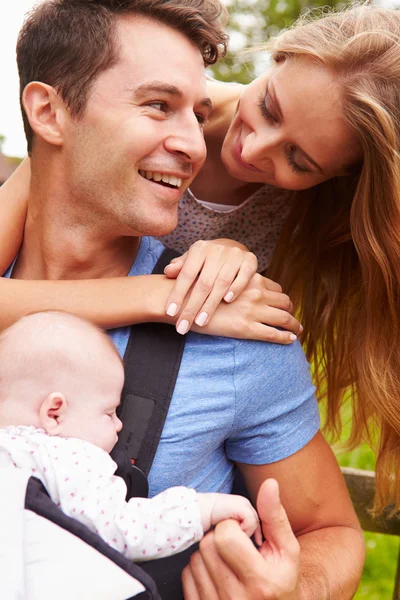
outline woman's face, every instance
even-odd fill
[[[346,124],[341,114],[340,89],[333,74],[307,58],[294,59],[284,59],[274,65],[244,90],[222,148],[222,159],[231,176],[243,181],[266,183],[285,189],[298,190],[309,188],[333,177],[346,174],[351,166],[361,159],[361,149],[355,134]]]

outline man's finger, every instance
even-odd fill
[[[298,542],[293,532],[286,513],[280,501],[279,488],[277,481],[273,479],[267,479],[260,487],[257,499],[257,509],[261,522],[263,533],[269,545],[273,550],[282,551],[296,555],[299,547]],[[263,554],[263,547],[260,552]]]
[[[185,568],[190,571],[190,574],[186,574],[187,579],[186,586],[191,590],[194,588],[196,590],[197,596],[193,594],[193,600],[199,599],[200,600],[220,600],[220,597],[215,586],[213,577],[211,575],[204,560],[204,555],[200,550],[193,554],[190,560],[189,566]],[[213,545],[212,541],[210,539],[207,544],[207,556],[216,554],[212,549]],[[209,539],[213,535],[212,532],[208,536]],[[188,600],[192,600],[191,595]],[[199,548],[201,548],[202,541]]]
[[[184,596],[185,600],[201,600],[198,591],[197,591],[190,564],[183,570],[182,576],[182,583]]]
[[[246,582],[249,572],[253,574],[259,570],[262,574],[266,566],[264,560],[250,539],[241,529],[237,521],[230,520],[226,520],[217,524],[214,532],[215,544],[218,554],[229,567],[241,582]]]
[[[182,580],[185,600],[205,600],[209,598],[211,600],[218,600],[216,589],[204,563],[200,552],[197,552],[192,555],[189,565],[184,570],[182,574]]]
[[[243,587],[236,574],[223,560],[218,550],[215,538],[215,530],[205,537],[200,544],[200,552],[208,573],[212,580],[216,591],[218,600],[241,600],[245,598]],[[241,535],[251,543],[248,537],[241,529],[237,521],[233,521],[239,530]],[[208,596],[204,596],[204,600],[208,600]]]

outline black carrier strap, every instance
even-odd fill
[[[152,578],[151,574],[147,574],[142,568],[126,558],[119,552],[111,547],[96,534],[89,530],[87,526],[64,514],[61,510],[50,498],[41,481],[31,476],[28,482],[25,500],[25,508],[52,522],[57,526],[65,530],[79,538],[84,542],[99,552],[127,573],[142,583],[146,591],[127,600],[162,600],[155,583]]]
[[[122,393],[120,415],[123,425],[119,438],[119,444],[127,451],[133,462],[147,476],[152,465],[172,397],[184,349],[185,337],[178,334],[173,326],[162,323],[145,323],[133,326],[124,357],[125,371],[125,385]],[[154,274],[162,274],[167,263],[180,254],[167,248],[160,257],[153,271]]]
[[[119,442],[113,453],[120,452],[122,458],[129,461],[129,457],[134,461],[134,465],[130,470],[130,477],[124,477],[124,469],[119,474],[125,478],[128,490],[128,496],[147,496],[148,487],[147,479],[143,474],[148,475],[158,446],[177,378],[184,349],[185,337],[178,334],[173,326],[161,323],[146,323],[133,326],[124,357],[125,373],[125,384],[122,394],[120,416],[124,426],[119,435]],[[182,571],[189,561],[192,553],[199,547],[195,544],[183,552],[163,559],[141,563],[141,567],[155,582],[163,600],[183,600],[181,577]],[[153,271],[154,274],[161,274],[168,263],[179,254],[172,250],[166,249],[160,257]]]

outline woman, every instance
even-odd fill
[[[275,241],[279,238],[269,270],[270,277],[277,279],[299,308],[300,319],[305,327],[304,341],[309,359],[316,363],[316,377],[320,396],[328,399],[328,427],[337,434],[340,430],[340,407],[345,390],[350,389],[353,406],[353,444],[369,436],[369,424],[378,425],[377,510],[390,502],[400,503],[400,462],[395,455],[399,445],[400,419],[397,407],[400,384],[400,350],[398,345],[400,282],[400,12],[370,6],[358,6],[314,20],[306,18],[270,42],[274,63],[268,71],[246,88],[209,82],[215,108],[206,131],[209,158],[192,188],[193,194],[212,204],[205,205],[185,196],[178,231],[167,238],[169,245],[179,245],[183,237],[182,249],[187,249],[187,217],[195,224],[195,237],[232,237],[258,253],[262,269],[269,264]],[[23,195],[15,189],[19,203],[11,202],[13,188],[3,190],[17,215],[1,217],[6,231],[16,224],[21,232],[24,213]],[[198,295],[195,311],[183,308],[177,322],[190,326],[193,313],[208,323],[216,296],[209,307]],[[168,305],[176,313],[189,286],[188,280],[169,296]],[[202,251],[189,252],[193,279],[205,261]],[[40,289],[40,283],[21,282],[21,295]],[[90,290],[83,292],[81,313],[88,317],[88,303],[92,298]],[[107,281],[96,282],[103,298],[107,293]],[[182,259],[169,273],[172,278],[182,269]],[[43,309],[43,294],[36,298],[34,308]],[[262,321],[276,326],[284,323],[268,321],[264,314]],[[119,309],[125,318],[127,314],[119,299]],[[259,241],[265,232],[269,246]],[[2,253],[11,244],[2,242]],[[168,108],[160,101],[159,111]],[[142,173],[150,179],[154,174]]]

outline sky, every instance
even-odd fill
[[[15,54],[15,49],[18,32],[23,22],[24,14],[34,6],[36,0],[14,0],[14,2],[2,2],[0,10],[0,71],[2,83],[0,93],[0,133],[6,137],[6,141],[3,147],[3,153],[13,156],[24,156],[26,152],[26,144],[22,124],[22,119],[19,106],[19,88]]]
[[[26,153],[26,145],[19,105],[19,91],[17,71],[15,57],[15,48],[18,32],[23,22],[25,13],[34,6],[37,0],[20,0],[8,1],[2,0],[0,10],[0,70],[2,85],[0,100],[0,133],[6,137],[2,151],[7,155],[23,157]],[[380,3],[400,7],[400,0],[381,0]]]

